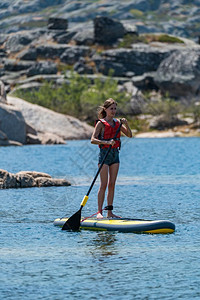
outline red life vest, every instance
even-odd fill
[[[102,135],[98,138],[101,139],[105,140],[109,140],[113,139],[116,133],[116,132],[120,125],[120,123],[117,119],[113,119],[114,121],[114,127],[109,124],[105,119],[101,119],[98,121],[100,121],[104,124],[104,128],[103,137]],[[120,130],[115,140],[115,142],[114,146],[111,147],[113,148],[120,148]],[[110,145],[99,145],[100,148],[109,148]]]

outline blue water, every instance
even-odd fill
[[[72,187],[55,187],[0,190],[0,264],[1,268],[0,277],[0,299],[13,299],[17,300],[30,299],[46,299],[50,300],[71,299],[170,299],[200,299],[200,236],[199,232],[200,224],[200,159],[199,155],[200,139],[196,138],[148,139],[132,139],[124,138],[120,155],[121,161],[114,202],[114,212],[126,217],[153,219],[168,219],[176,224],[176,233],[163,235],[134,234],[130,233],[81,231],[77,232],[62,231],[53,225],[54,218],[65,216],[70,216],[79,209],[81,200],[86,193],[97,170],[96,159],[99,149],[87,141],[69,141],[66,145],[46,146],[0,147],[0,168],[14,173],[24,170],[32,170],[46,172],[57,178],[66,178],[72,182]],[[82,211],[82,216],[88,216],[97,211],[96,198],[99,180],[92,189],[88,202]]]

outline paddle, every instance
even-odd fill
[[[80,209],[67,220],[64,224],[62,228],[62,230],[71,230],[76,231],[78,230],[80,226],[81,214],[82,209],[85,205],[86,204],[89,197],[89,195],[96,180],[105,161],[112,147],[112,145],[110,145],[101,163],[95,176],[87,193],[84,197],[81,203]],[[113,139],[115,140],[120,130],[122,125],[121,121],[120,120],[120,125],[117,130]]]

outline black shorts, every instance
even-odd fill
[[[119,160],[119,150],[116,148],[111,148],[111,149],[104,163],[105,164],[109,166],[111,166],[113,164],[121,162]],[[104,156],[105,158],[106,153],[108,150],[108,148],[102,148],[104,149],[100,149],[99,158],[99,162],[97,163],[101,164],[103,160]]]

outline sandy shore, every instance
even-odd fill
[[[154,131],[145,132],[139,133],[135,133],[133,134],[135,138],[160,138],[179,137],[200,137],[200,128],[196,129],[191,128],[188,126],[181,126],[173,129],[161,131],[154,130]]]

